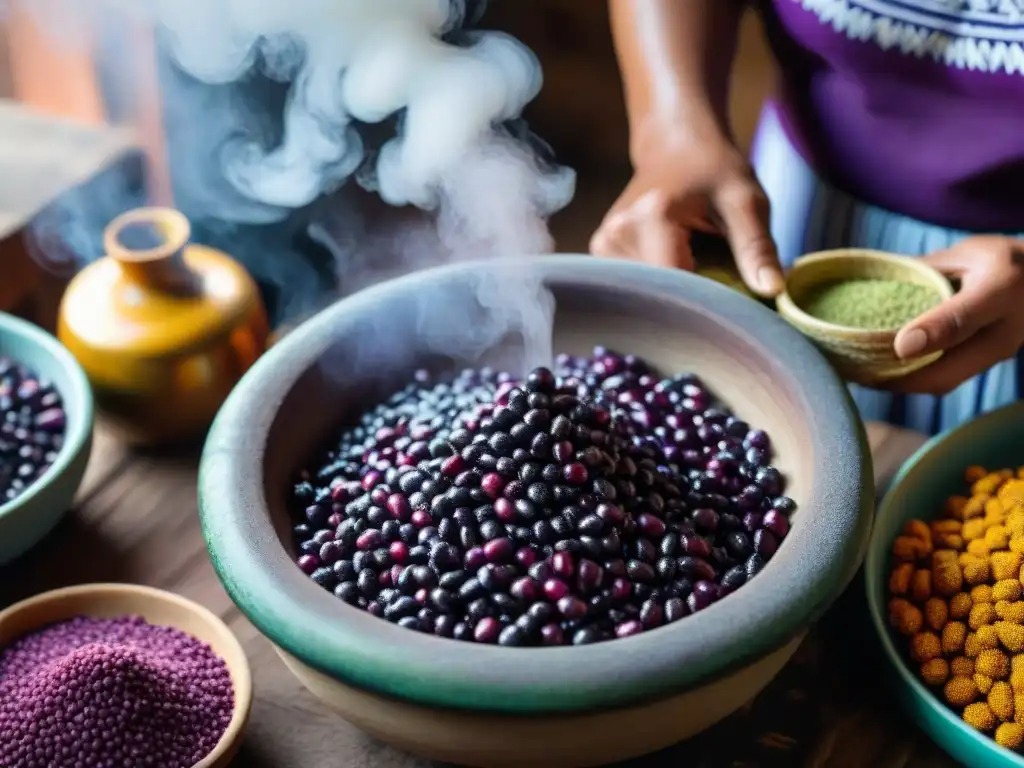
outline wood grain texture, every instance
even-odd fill
[[[244,746],[234,764],[243,768],[440,768],[378,744],[320,707],[283,666],[272,647],[233,606],[211,570],[199,529],[195,493],[197,454],[131,454],[100,426],[77,508],[35,551],[0,572],[0,607],[45,589],[100,580],[134,582],[170,589],[207,606],[227,621],[247,649],[253,672],[256,698]],[[877,673],[882,662],[874,657],[857,581],[810,636],[783,674],[747,708],[697,738],[657,754],[620,764],[617,768],[857,768],[951,768],[955,765],[905,720]],[[920,435],[879,425],[868,425],[877,478],[883,483],[924,440]]]

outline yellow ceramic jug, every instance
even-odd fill
[[[179,211],[163,208],[141,208],[127,212],[110,223],[104,233],[105,256],[82,270],[70,283],[60,306],[57,335],[83,366],[93,386],[97,402],[107,422],[131,442],[150,444],[187,441],[201,436],[236,382],[266,348],[268,332],[266,313],[254,281],[240,264],[218,250],[190,243],[190,223]]]

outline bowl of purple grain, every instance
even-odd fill
[[[162,766],[166,768],[224,768],[237,752],[250,711],[252,692],[250,668],[241,645],[224,622],[202,606],[169,592],[130,584],[90,584],[55,590],[32,597],[0,611],[0,765],[30,768],[70,768],[74,766]]]
[[[431,759],[472,766],[589,766],[610,763],[678,743],[750,702],[786,664],[811,625],[844,590],[863,558],[873,510],[873,477],[862,426],[842,383],[814,346],[762,304],[702,277],[623,261],[557,255],[510,261],[465,263],[428,270],[377,285],[334,304],[286,335],[247,374],[221,410],[204,447],[199,484],[200,514],[213,565],[232,599],[278,650],[285,664],[318,699],[375,738]]]
[[[92,392],[82,369],[68,350],[55,338],[37,326],[8,314],[0,313],[0,566],[14,560],[46,536],[57,524],[69,508],[84,475],[90,454],[94,416]]]

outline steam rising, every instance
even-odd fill
[[[26,0],[45,26],[63,31],[101,28],[125,17],[155,28],[162,50],[178,71],[160,81],[171,151],[176,203],[189,217],[216,219],[218,228],[301,221],[313,239],[330,249],[347,290],[393,273],[455,260],[541,253],[553,248],[544,220],[571,200],[575,179],[571,170],[550,163],[507,128],[541,89],[540,63],[525,46],[504,33],[465,30],[479,4],[473,0]],[[527,274],[514,279],[503,269],[501,290],[481,290],[480,303],[492,308],[495,326],[520,326],[527,338],[550,335],[551,301]],[[349,197],[339,191],[351,179],[393,207],[412,206],[427,212],[436,237],[422,238],[423,228],[371,233],[369,227],[354,227],[367,236],[352,239],[352,216],[339,209]],[[267,259],[300,259],[294,252],[247,258],[227,241],[226,249],[238,255],[257,276],[288,289],[305,282],[291,276],[300,264],[268,264]],[[276,110],[237,98],[237,90],[261,81],[283,88],[283,100]],[[384,237],[392,252],[391,267],[377,268],[375,255]],[[98,239],[105,221],[88,222]],[[123,61],[119,70],[129,76],[132,63]]]

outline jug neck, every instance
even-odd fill
[[[197,275],[189,268],[184,258],[184,251],[190,239],[191,229],[187,217],[172,208],[146,207],[131,210],[119,216],[109,223],[104,232],[103,238],[105,252],[116,261],[128,279],[158,291],[180,295],[194,295],[200,286]]]

